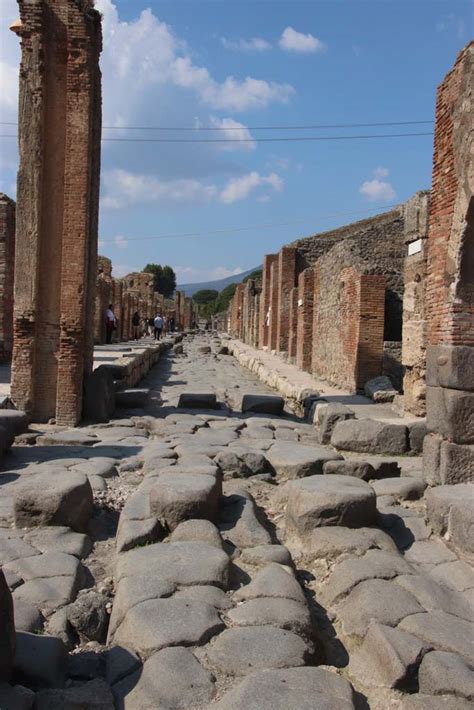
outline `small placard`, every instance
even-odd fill
[[[303,304],[303,299],[299,299],[298,302],[298,307],[301,307]]]
[[[413,255],[420,252],[422,249],[422,241],[423,240],[419,239],[408,245],[408,256]]]

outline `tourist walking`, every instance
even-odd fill
[[[132,318],[132,339],[137,341],[140,337],[140,316],[137,310],[133,315]]]
[[[169,332],[172,333],[174,332],[175,328],[175,319],[172,315],[169,319]]]
[[[163,319],[161,315],[157,315],[154,320],[154,336],[155,340],[159,340],[161,336],[163,329],[164,323]]]
[[[112,341],[113,332],[117,326],[117,321],[116,317],[114,313],[114,308],[113,304],[109,304],[109,305],[106,311],[106,323],[105,321],[106,329],[106,344],[110,344]]]

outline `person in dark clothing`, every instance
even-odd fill
[[[169,332],[172,333],[174,332],[175,328],[175,320],[173,316],[172,315],[169,319],[169,324],[168,322],[169,328]]]
[[[106,329],[106,344],[110,344],[112,341],[113,332],[117,326],[117,321],[116,317],[114,313],[114,308],[113,304],[109,304],[109,305],[106,311],[106,323],[105,321]]]
[[[140,337],[140,317],[138,311],[137,311],[133,314],[132,319],[132,338],[137,341]]]

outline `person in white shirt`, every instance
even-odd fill
[[[116,317],[114,313],[114,309],[113,304],[109,304],[109,305],[106,311],[106,343],[109,344],[112,342],[112,338],[113,332],[117,326],[117,321]]]
[[[163,330],[164,321],[161,315],[157,315],[154,320],[154,336],[155,340],[159,340],[161,336],[161,334]]]

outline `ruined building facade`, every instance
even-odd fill
[[[99,60],[102,45],[100,16],[90,0],[19,0],[20,21],[12,27],[21,40],[19,119],[19,170],[18,177],[14,309],[14,338],[11,393],[16,405],[27,412],[33,420],[41,422],[53,418],[60,424],[75,425],[81,417],[84,378],[92,371],[94,298],[97,273],[97,240],[100,164],[101,116],[101,80]]]
[[[11,359],[13,343],[13,291],[15,256],[15,202],[4,194],[0,192],[0,362]]]

